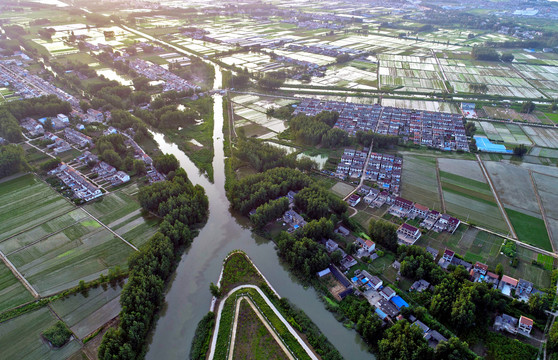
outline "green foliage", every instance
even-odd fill
[[[376,220],[372,219],[369,224],[368,232],[370,237],[375,241],[387,249],[391,251],[396,251],[398,246],[397,241],[397,226],[389,222],[381,220]]]
[[[164,174],[168,174],[172,171],[176,171],[180,167],[178,159],[172,154],[162,154],[154,158],[153,164],[158,171]]]
[[[292,235],[282,231],[276,240],[279,251],[279,255],[288,263],[292,270],[307,278],[314,277],[316,273],[327,267],[330,263],[330,259],[323,245],[310,238],[303,236],[299,233]],[[307,224],[302,230],[308,226]]]
[[[42,334],[43,337],[52,344],[53,347],[58,348],[62,347],[71,337],[72,333],[62,321],[58,321],[57,323],[45,330]]]
[[[515,242],[510,240],[505,240],[505,241],[501,249],[502,252],[507,256],[511,258],[515,258],[517,251],[517,246]]]
[[[413,245],[411,246],[400,246],[399,249],[401,266],[400,271],[403,276],[410,278],[414,280],[424,279],[435,285],[441,282],[444,277],[446,276],[442,269],[435,263],[431,255],[422,247]]]
[[[235,156],[240,160],[246,162],[258,172],[260,172],[279,167],[285,167],[294,168],[296,165],[296,158],[293,156],[287,156],[286,150],[272,145],[268,143],[262,142],[255,139],[239,139],[236,149],[234,152]]]
[[[340,215],[347,211],[348,207],[347,203],[336,197],[332,193],[316,184],[314,184],[309,187],[307,187],[298,192],[294,199],[295,206],[309,217],[309,218],[317,220],[324,217],[329,217],[330,212]]]
[[[523,113],[530,113],[534,111],[536,106],[532,101],[527,101],[522,103],[520,112]]]
[[[207,353],[209,349],[211,337],[215,323],[215,314],[212,312],[210,312],[202,318],[198,324],[192,343],[189,356],[190,356],[190,360],[205,360]]]
[[[385,332],[385,336],[378,344],[379,349],[378,356],[378,360],[395,360],[418,359],[432,359],[433,355],[433,351],[424,338],[422,330],[417,326],[411,326],[406,320],[398,321],[398,322]]]
[[[558,322],[554,321],[554,322],[548,334],[548,337],[547,348],[550,352],[554,352],[558,351]]]
[[[469,348],[467,343],[462,341],[456,337],[451,337],[448,341],[444,341],[440,342],[436,348],[436,351],[434,355],[434,360],[473,360],[478,358]]]
[[[285,168],[274,168],[262,173],[248,176],[239,181],[237,181],[230,185],[227,193],[233,209],[239,211],[245,216],[252,210],[267,202],[271,199],[275,199],[286,195],[290,190],[297,191],[309,185],[312,181],[308,176],[297,170]]]
[[[516,339],[511,339],[503,335],[488,331],[483,336],[484,345],[486,346],[488,354],[486,358],[492,360],[505,360],[528,359],[536,359],[538,351],[538,349],[528,344],[522,342]]]
[[[369,304],[367,300],[361,297],[357,297],[353,295],[349,295],[339,303],[339,310],[343,316],[356,324],[356,330],[367,343],[373,347],[377,347],[377,343],[382,337],[384,333],[383,322],[375,312],[373,307]]]
[[[315,116],[310,117],[303,114],[300,114],[290,120],[290,130],[294,139],[298,142],[303,144],[315,146],[323,143],[324,146],[333,147],[349,144],[348,136],[339,132],[340,129],[331,129],[340,115],[336,112],[327,112],[323,111]],[[325,143],[323,141],[325,135]]]
[[[18,122],[16,118],[9,111],[4,108],[0,108],[0,136],[8,141],[13,142],[18,142],[24,139]]]
[[[244,252],[238,251],[236,253],[230,254],[224,263],[223,268],[223,276],[221,280],[221,288],[224,294],[226,293],[231,289],[240,284],[248,284],[259,285],[264,284],[264,282],[257,270],[251,263]]]
[[[397,145],[399,141],[399,136],[386,135],[378,134],[371,131],[366,132],[358,131],[356,135],[357,142],[361,145],[366,147],[370,146],[370,145],[373,140],[373,149],[375,150],[388,148]]]
[[[524,144],[521,144],[513,148],[513,153],[515,156],[522,157],[527,153],[528,149]]]
[[[28,165],[25,159],[25,153],[23,149],[20,145],[9,144],[4,146],[0,146],[0,178],[2,178],[19,172],[28,169]]]
[[[490,61],[498,61],[500,58],[500,56],[496,50],[492,48],[484,47],[476,45],[477,46],[474,46],[471,52],[472,57],[477,60]]]
[[[221,295],[221,291],[218,286],[211,282],[209,287],[211,295],[217,298],[220,298],[222,294]]]
[[[504,62],[509,62],[511,63],[514,59],[515,58],[513,54],[511,53],[503,53],[501,56],[501,60]]]
[[[261,205],[257,208],[255,213],[250,216],[250,219],[255,226],[255,227],[260,229],[264,227],[271,221],[276,219],[282,216],[289,208],[289,200],[285,197],[278,198],[280,199],[273,200]]]

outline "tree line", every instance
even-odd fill
[[[143,358],[145,351],[145,342],[157,312],[160,308],[164,298],[165,284],[180,259],[183,247],[188,246],[194,237],[193,226],[206,220],[208,209],[208,201],[202,186],[192,185],[183,169],[178,169],[172,179],[145,187],[140,190],[139,197],[142,207],[146,210],[155,212],[164,219],[159,230],[140,251],[132,255],[129,262],[129,278],[121,294],[120,303],[122,307],[118,329],[111,328],[104,336],[98,352],[99,358],[103,360],[122,360]]]

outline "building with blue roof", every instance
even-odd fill
[[[401,298],[402,297],[395,295],[397,296],[395,296],[391,298],[391,302],[400,310],[404,307],[409,307],[408,303],[405,302],[405,300]]]
[[[474,138],[476,142],[477,147],[479,151],[488,152],[503,153],[510,154],[514,152],[511,150],[506,149],[505,145],[499,144],[495,144],[490,141],[487,137],[483,136],[476,135]]]

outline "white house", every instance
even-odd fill
[[[67,116],[63,114],[58,114],[57,117],[59,120],[65,123],[69,123],[69,119],[68,116]]]

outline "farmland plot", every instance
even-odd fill
[[[440,171],[440,178],[447,212],[459,218],[499,232],[506,233],[509,231],[495,200],[488,184],[484,181],[477,181],[454,174],[442,171]]]
[[[20,316],[16,318],[0,324],[0,347],[2,350],[2,358],[7,359],[49,360],[66,359],[81,349],[80,345],[76,340],[72,340],[60,349],[53,349],[47,343],[42,340],[41,333],[58,321],[50,312],[46,306],[40,309]]]
[[[106,273],[107,269],[117,265],[125,268],[127,264],[127,258],[134,250],[120,239],[114,237],[108,230],[94,226],[86,226],[79,224],[31,245],[17,250],[8,254],[8,258],[41,295],[48,295],[77,285],[80,280],[90,281],[97,278],[102,273]]]
[[[556,205],[558,202],[558,178],[533,172],[533,177],[547,217],[547,221],[549,230],[556,248],[558,248],[558,208]]]
[[[0,262],[0,312],[33,300],[33,296],[28,291],[6,266],[3,262]]]
[[[444,158],[438,158],[438,165],[440,170],[458,175],[470,179],[475,180],[479,182],[487,183],[483,173],[478,162],[469,160],[454,159]]]
[[[117,316],[121,308],[119,301],[122,288],[117,285],[113,287],[109,286],[105,290],[102,286],[88,289],[86,296],[80,293],[61,299],[57,300],[50,305],[56,313],[81,340]]]
[[[534,142],[538,146],[552,148],[558,148],[558,131],[554,129],[537,127],[529,126],[521,126],[525,132]]]
[[[490,140],[497,141],[501,141],[505,143],[517,145],[521,144],[528,145],[533,144],[522,130],[520,126],[512,124],[508,124],[494,123],[481,121],[480,124],[484,132]]]
[[[404,155],[402,174],[401,196],[405,198],[419,203],[432,209],[441,210],[441,206],[438,191],[438,184],[436,176],[436,159],[424,156],[408,155]]]
[[[74,206],[48,186],[32,175],[26,175],[0,184],[0,222],[2,225],[0,232],[0,241],[20,232],[49,220],[54,219],[76,208]]]

